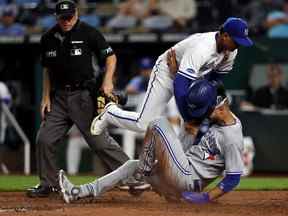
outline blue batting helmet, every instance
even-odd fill
[[[187,97],[186,96],[187,108],[187,114],[188,112],[190,118],[193,119],[199,119],[206,118],[214,108],[216,104],[217,92],[217,88],[208,81],[204,79],[200,79],[202,80],[197,80],[192,83],[188,90]]]

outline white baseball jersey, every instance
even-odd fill
[[[128,112],[116,106],[109,106],[106,116],[107,122],[118,127],[132,130],[138,132],[144,132],[150,122],[162,114],[167,104],[173,95],[173,83],[174,79],[171,75],[166,61],[168,50],[159,57],[152,71],[150,78],[148,87],[141,108],[136,112]],[[215,70],[218,73],[226,73],[231,70],[237,53],[237,50],[225,53],[218,53],[216,45],[216,36],[217,32],[209,32],[207,33],[202,33],[194,34],[172,47],[176,53],[177,62],[179,63],[179,71],[178,73],[190,79],[196,79],[206,75]]]
[[[213,70],[217,71],[219,73],[227,73],[231,70],[233,66],[234,60],[237,54],[237,48],[234,52],[218,53],[217,51],[216,40],[216,36],[217,32],[210,32],[206,33],[200,33],[194,34],[190,36],[185,40],[181,41],[171,48],[175,50],[177,62],[179,63],[179,69],[178,73],[190,79],[196,79],[207,74]],[[167,53],[170,51],[168,50],[158,58],[162,59],[166,64]]]
[[[4,143],[6,131],[8,122],[4,114],[0,110],[0,144]],[[5,83],[1,82],[0,83],[0,94],[1,104],[4,100],[5,101],[9,103],[10,103],[12,99],[8,88]]]

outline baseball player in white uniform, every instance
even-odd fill
[[[138,132],[144,132],[150,121],[161,115],[166,105],[174,93],[179,111],[184,120],[189,120],[185,109],[183,109],[185,101],[185,95],[190,84],[198,79],[204,78],[210,80],[219,81],[223,75],[228,73],[232,68],[237,52],[238,46],[250,46],[254,43],[249,39],[247,23],[243,20],[239,18],[232,17],[227,19],[225,23],[221,27],[220,31],[194,34],[172,47],[175,52],[179,69],[175,77],[171,76],[167,62],[168,50],[159,57],[152,71],[147,91],[141,108],[139,112],[132,112],[123,110],[114,103],[110,103],[106,105],[105,110],[94,119],[91,125],[91,133],[98,136],[108,124],[112,124],[118,127],[132,130]]]
[[[155,191],[169,200],[179,200],[183,199],[189,202],[198,203],[204,203],[209,202],[217,198],[230,191],[238,185],[243,168],[243,164],[241,155],[243,150],[243,144],[242,127],[240,121],[230,110],[224,88],[217,88],[206,79],[195,81],[189,88],[186,96],[187,106],[182,108],[186,109],[191,117],[190,121],[185,122],[185,130],[191,136],[185,136],[185,139],[179,139],[173,130],[168,120],[165,118],[156,119],[149,124],[144,141],[144,150],[139,160],[130,160],[113,172],[90,183],[78,186],[73,185],[67,178],[61,170],[59,174],[59,183],[64,200],[68,203],[83,197],[92,196],[97,197],[113,187],[123,180],[133,176],[139,179],[144,176],[145,180],[150,183]],[[197,145],[192,144],[202,119],[208,116],[214,123],[200,141]],[[225,176],[219,184],[208,192],[203,192],[203,189],[216,178],[222,175],[225,170]],[[183,146],[189,146],[185,152]]]
[[[1,103],[5,103],[6,105],[10,106],[12,101],[12,97],[10,92],[6,84],[5,83],[0,81],[0,97]],[[8,123],[6,118],[4,114],[1,110],[1,107],[0,109],[0,144],[3,144],[5,140],[5,136]]]

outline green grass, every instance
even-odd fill
[[[280,177],[251,177],[247,178],[242,178],[240,184],[236,190],[288,190],[288,178]],[[38,183],[38,177],[34,176],[8,175],[10,176],[0,175],[0,191],[22,191]],[[93,181],[96,178],[93,176],[72,176],[68,178],[70,178],[73,183],[77,184],[81,184]],[[215,182],[212,186],[216,184]]]
[[[241,181],[240,188],[238,189],[253,190],[288,190],[288,178],[267,178],[259,178],[253,177],[255,178],[250,177],[252,178],[243,178]]]
[[[288,178],[280,177],[250,177],[246,178],[242,178],[236,190],[288,190]],[[213,184],[208,187],[211,187],[216,186],[214,185],[220,181],[218,181],[216,180]]]
[[[38,177],[36,176],[13,175],[12,175],[0,175],[0,191],[22,191],[32,186],[34,186],[39,183]],[[69,177],[73,183],[77,184],[81,184],[89,182],[94,180],[95,178],[95,176],[73,176]]]

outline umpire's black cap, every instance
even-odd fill
[[[69,16],[73,16],[75,14],[76,10],[76,3],[72,0],[61,0],[56,3],[56,6],[55,10],[56,16],[60,17]]]

